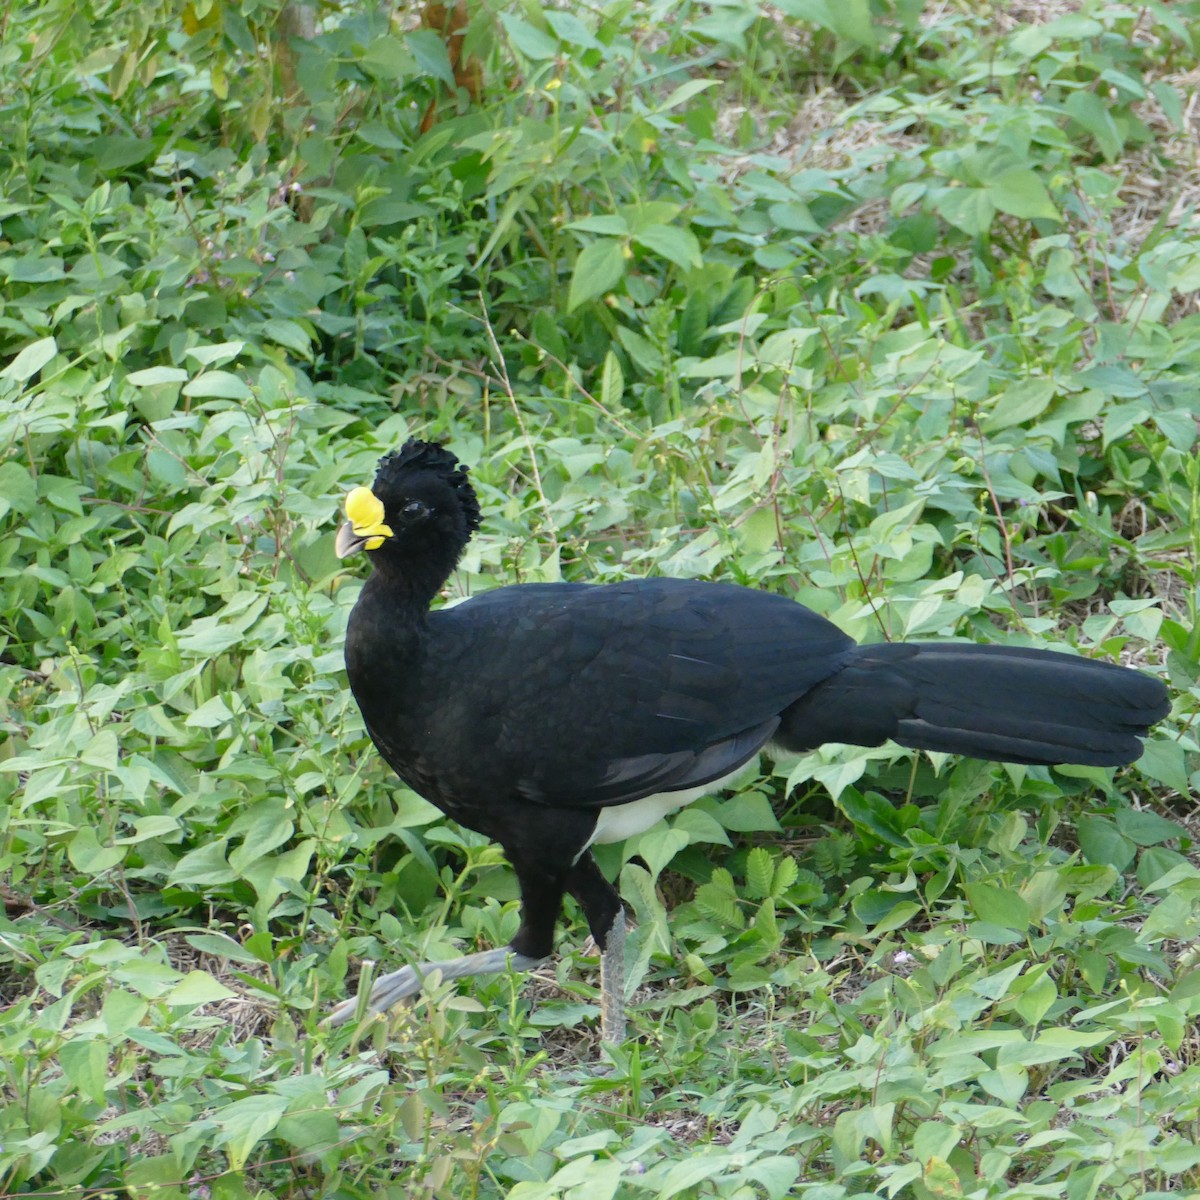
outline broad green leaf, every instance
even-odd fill
[[[869,0],[779,0],[777,6],[788,15],[815,25],[860,46],[869,48],[878,45],[878,33],[872,17]]]
[[[513,47],[524,56],[535,61],[542,61],[555,58],[559,51],[558,43],[550,36],[521,18],[509,13],[500,13],[500,20]]]
[[[24,383],[49,363],[57,354],[57,344],[54,337],[45,337],[24,347],[0,372],[0,378],[8,379]]]
[[[100,875],[121,863],[125,856],[126,850],[120,846],[101,846],[95,830],[89,826],[85,826],[76,831],[68,844],[67,851],[68,857],[77,870],[88,875]]]
[[[935,201],[935,209],[947,222],[971,236],[983,236],[989,229],[996,210],[987,188],[958,187],[943,191]]]
[[[1059,211],[1053,203],[1045,186],[1037,174],[1031,169],[1021,168],[1006,171],[989,182],[988,191],[991,201],[999,211],[1024,219],[1061,219]]]
[[[19,258],[5,265],[4,270],[10,282],[33,283],[42,283],[62,279],[66,274],[63,259],[38,254]]]
[[[1122,873],[1132,861],[1136,852],[1136,846],[1133,840],[1122,834],[1114,823],[1108,818],[1092,814],[1084,814],[1079,818],[1077,830],[1080,847],[1088,861],[1094,864],[1109,866]]]
[[[217,1129],[212,1145],[226,1152],[231,1169],[241,1170],[252,1152],[259,1142],[273,1131],[286,1111],[288,1100],[284,1097],[260,1092],[217,1109],[212,1119]]]
[[[379,39],[374,45],[380,49],[382,56],[379,61],[386,64],[394,73],[396,78],[402,78],[411,73],[414,65],[422,72],[437,79],[452,91],[457,86],[446,40],[434,29],[416,29],[405,34],[405,43],[411,54],[411,58],[397,45],[394,51],[386,44],[395,41],[389,37]]]
[[[37,503],[37,486],[28,469],[20,462],[10,460],[0,464],[0,516],[11,510],[26,514],[32,512]]]
[[[725,828],[734,832],[775,832],[779,830],[778,821],[767,798],[757,791],[743,791],[718,806],[714,814]]]
[[[978,1075],[978,1082],[988,1093],[1010,1107],[1019,1107],[1027,1089],[1029,1080],[1028,1072],[1025,1067],[1012,1064],[1005,1065]],[[955,1175],[954,1182],[958,1182]]]
[[[819,341],[820,335],[816,328],[789,328],[774,333],[766,338],[755,357],[762,364],[787,369],[804,363],[809,353]]]
[[[1122,809],[1115,814],[1115,823],[1120,831],[1140,846],[1152,846],[1189,837],[1188,832],[1180,825],[1148,810]]]
[[[1147,740],[1142,756],[1136,764],[1139,771],[1183,795],[1189,793],[1189,780],[1187,760],[1183,747],[1177,742],[1161,736]]]
[[[252,396],[252,392],[246,383],[236,375],[222,370],[211,370],[195,377],[183,386],[182,391],[184,395],[194,398],[218,398],[238,400],[249,400]]]
[[[164,384],[182,383],[187,381],[189,377],[188,372],[181,368],[161,366],[157,366],[132,372],[126,377],[126,381],[136,387],[145,387]]]
[[[193,1007],[208,1003],[213,1003],[232,998],[236,994],[205,971],[192,970],[162,998],[165,1003],[174,1007]]]
[[[1015,891],[983,883],[965,884],[964,890],[973,911],[979,919],[1011,930],[1024,931],[1029,927],[1031,919],[1028,904]]]
[[[312,354],[312,342],[307,330],[297,322],[280,318],[272,318],[263,323],[263,333],[271,340],[305,358],[310,358]]]
[[[1072,92],[1064,104],[1065,110],[1082,129],[1093,137],[1102,154],[1111,162],[1120,157],[1123,141],[1113,117],[1104,101],[1092,91],[1084,89]]]
[[[569,229],[617,237],[627,236],[629,232],[629,226],[625,217],[617,214],[604,214],[585,217],[567,223],[565,227]]]
[[[658,825],[637,837],[634,846],[627,847],[642,859],[648,868],[652,877],[656,879],[676,855],[689,844],[689,838],[685,832],[663,825]]]
[[[221,343],[212,343],[189,347],[185,356],[195,362],[203,368],[219,366],[231,362],[239,356],[245,348],[246,344],[244,340],[234,340]]]
[[[1042,974],[1021,993],[1017,997],[1014,1006],[1017,1012],[1031,1025],[1038,1025],[1058,998],[1058,991],[1051,976],[1047,972]]]
[[[104,1105],[108,1078],[108,1045],[102,1037],[79,1034],[63,1044],[58,1053],[58,1058],[65,1076],[83,1096],[98,1105]]]
[[[992,433],[1031,421],[1045,411],[1056,395],[1055,385],[1048,379],[1027,379],[1012,386],[994,400],[990,413],[984,422],[985,432]]]
[[[232,883],[238,878],[237,873],[230,868],[225,856],[225,839],[213,839],[182,857],[171,872],[169,878],[171,882],[181,887],[194,886],[211,886]]]
[[[615,288],[624,276],[626,260],[622,243],[612,239],[599,239],[586,246],[580,254],[576,262],[569,291],[568,312],[573,311],[585,303]]]
[[[92,139],[89,148],[96,161],[97,166],[103,174],[116,173],[153,158],[157,152],[158,143],[152,138],[118,135],[104,135]]]
[[[258,956],[224,934],[216,933],[206,933],[204,934],[190,934],[185,939],[190,945],[204,953],[244,964],[257,965],[261,961]]]
[[[696,269],[703,265],[699,243],[690,230],[668,225],[654,225],[634,234],[634,242],[666,258],[682,270]]]
[[[553,9],[548,7],[541,10],[546,22],[560,42],[589,49],[600,49],[600,43],[587,25],[571,12]]]
[[[720,81],[716,79],[692,79],[676,87],[659,106],[657,111],[665,112],[684,104],[695,96],[708,89],[720,86]]]

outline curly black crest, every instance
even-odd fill
[[[436,443],[410,438],[399,450],[389,453],[380,459],[373,490],[381,495],[403,487],[405,480],[419,473],[435,475],[454,490],[469,533],[475,532],[481,524],[480,507],[475,493],[468,479],[468,468],[461,464],[453,453]]]

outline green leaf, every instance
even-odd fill
[[[120,135],[105,135],[92,139],[89,148],[99,170],[105,174],[116,173],[153,158],[157,152],[157,143],[151,138]]]
[[[541,13],[560,42],[589,49],[601,49],[601,44],[589,28],[576,16],[568,11],[562,11],[546,7]]]
[[[861,47],[872,48],[878,44],[878,33],[872,17],[869,0],[779,0],[777,7],[787,14],[826,30]]]
[[[251,965],[258,965],[260,961],[259,957],[226,935],[218,933],[190,934],[184,939],[187,943],[203,953],[235,962]]]
[[[681,270],[698,269],[702,264],[700,245],[695,236],[688,230],[673,226],[653,225],[635,234],[633,240],[643,247],[666,258]]]
[[[626,262],[622,243],[613,239],[598,239],[583,249],[577,259],[571,281],[567,306],[568,312],[572,312],[583,304],[615,288],[624,276]]]
[[[240,339],[218,343],[211,343],[189,347],[185,356],[203,368],[221,365],[234,361],[245,350],[246,343]]]
[[[1115,815],[1115,822],[1121,833],[1128,837],[1139,846],[1153,846],[1187,837],[1188,833],[1183,827],[1151,811],[1126,809],[1118,811]]]
[[[446,40],[434,29],[416,29],[405,34],[405,41],[413,59],[405,61],[409,57],[398,52],[391,57],[390,65],[398,78],[411,72],[413,60],[420,71],[437,79],[452,91],[457,86]],[[393,39],[385,38],[379,40],[387,42]]]
[[[775,869],[774,859],[770,851],[763,847],[754,847],[748,854],[746,864],[746,888],[748,897],[756,899],[764,899],[772,895],[772,887]]]
[[[769,802],[760,792],[746,791],[737,794],[718,806],[714,814],[725,829],[735,832],[778,832],[780,827]]]
[[[984,432],[995,433],[1013,426],[1023,424],[1039,416],[1049,405],[1056,395],[1055,385],[1048,379],[1027,379],[1012,386],[994,400],[990,414],[984,422]]]
[[[980,237],[988,231],[994,216],[995,208],[988,190],[983,188],[958,187],[944,190],[934,202],[935,209],[947,222],[971,236]]]
[[[1146,742],[1144,750],[1136,765],[1139,771],[1183,795],[1189,794],[1189,778],[1186,754],[1181,744],[1176,741],[1161,737],[1157,737]]]
[[[628,853],[636,853],[645,863],[649,870],[652,878],[656,879],[669,864],[674,857],[689,844],[689,838],[685,832],[663,825],[658,825],[637,837],[627,848]]]
[[[132,372],[126,376],[126,381],[135,387],[145,387],[163,384],[185,383],[189,377],[188,372],[181,368],[158,366]]]
[[[720,86],[720,81],[716,79],[692,79],[678,86],[670,92],[666,98],[658,107],[657,112],[665,112],[684,104],[703,91]]]
[[[800,868],[795,859],[789,854],[780,854],[777,859],[770,894],[777,899],[783,896],[797,881],[800,875]]]
[[[1053,203],[1045,186],[1033,169],[1018,168],[1006,171],[989,182],[988,191],[991,201],[999,211],[1024,219],[1044,219],[1061,220],[1060,213]]]
[[[183,386],[182,391],[185,396],[196,398],[219,398],[237,400],[248,400],[252,398],[252,393],[249,387],[240,377],[221,370],[212,370],[195,377]]]
[[[1076,124],[1093,137],[1102,154],[1112,163],[1120,156],[1123,146],[1123,140],[1109,109],[1101,98],[1090,90],[1080,90],[1072,93],[1066,100],[1064,108]]]
[[[620,362],[611,349],[605,355],[601,376],[601,389],[600,400],[605,409],[611,412],[617,410],[621,407],[624,391],[624,378]]]
[[[1025,900],[1012,890],[982,883],[965,884],[964,891],[972,910],[980,920],[994,924],[1006,929],[1025,931],[1029,927],[1031,920],[1029,907]]]
[[[1077,830],[1080,847],[1088,861],[1094,864],[1110,866],[1118,872],[1123,872],[1132,861],[1136,852],[1136,845],[1131,839],[1122,834],[1114,823],[1107,818],[1092,814],[1084,814],[1079,818]]]
[[[819,343],[820,335],[819,330],[812,328],[794,328],[777,331],[766,338],[755,357],[762,364],[784,369],[789,369],[804,363],[809,353]]]
[[[977,1078],[980,1085],[984,1090],[1006,1105],[1014,1109],[1019,1107],[1027,1089],[1029,1080],[1028,1070],[1024,1066],[1008,1063],[998,1068],[980,1073]],[[960,1186],[957,1175],[951,1172],[947,1177],[952,1189],[948,1194],[953,1195]]]
[[[565,228],[578,231],[618,237],[629,236],[629,226],[625,217],[615,214],[602,214],[581,218],[567,223]]]
[[[101,846],[95,830],[89,826],[84,826],[75,832],[67,846],[68,857],[77,870],[92,876],[100,875],[121,863],[125,856],[125,848],[118,846]]]
[[[0,464],[0,516],[12,509],[23,514],[31,513],[37,504],[37,486],[28,469],[20,463],[11,460]]]
[[[192,886],[211,886],[232,883],[238,878],[237,873],[230,868],[225,857],[225,839],[214,839],[183,856],[169,875],[169,881],[181,887]]]
[[[45,337],[24,347],[7,366],[0,370],[0,378],[9,379],[23,383],[29,379],[49,363],[57,354],[57,344],[54,337]]]
[[[698,888],[695,897],[695,903],[700,910],[720,924],[736,929],[741,929],[745,923],[745,918],[734,897],[724,890],[709,883]]]
[[[10,282],[35,283],[49,282],[64,278],[66,273],[62,259],[38,254],[20,258],[5,265],[5,271]]]
[[[64,1043],[58,1051],[58,1060],[67,1079],[89,1100],[98,1105],[104,1105],[108,1075],[108,1049],[103,1037],[80,1035]]]
[[[194,969],[162,997],[163,1002],[172,1007],[192,1007],[233,998],[237,994],[204,971]]]
[[[558,43],[552,38],[526,21],[509,13],[500,13],[500,20],[513,47],[524,56],[535,61],[542,61],[555,58],[559,51]]]
[[[1048,972],[1044,972],[1017,997],[1014,1006],[1017,1012],[1031,1025],[1038,1025],[1046,1015],[1058,997],[1058,992],[1053,980]]]
[[[275,1128],[286,1111],[288,1102],[284,1097],[261,1092],[233,1102],[219,1109],[210,1120],[218,1128],[212,1143],[215,1148],[223,1148],[228,1157],[230,1166],[235,1171],[242,1170],[253,1148]]]
[[[266,337],[303,358],[312,358],[312,342],[307,330],[297,322],[280,318],[272,318],[263,323],[263,332]]]

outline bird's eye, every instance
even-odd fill
[[[410,500],[401,508],[401,515],[408,521],[413,521],[421,519],[428,514],[428,506],[421,501],[417,500]]]

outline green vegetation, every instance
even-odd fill
[[[8,1196],[551,1198],[1129,1197],[1200,1192],[1200,856],[1193,802],[1200,554],[1200,241],[1196,103],[1200,4],[968,0],[719,0],[541,7],[538,0],[471,0],[464,44],[366,3],[44,1],[0,10],[0,1177]],[[860,638],[942,636],[1060,646],[1168,674],[1179,701],[1135,769],[1047,771],[839,748],[771,765],[734,796],[707,800],[603,858],[633,910],[631,1040],[610,1053],[595,1045],[595,974],[578,921],[564,929],[561,960],[538,975],[431,988],[409,1013],[358,1042],[318,1025],[329,1005],[358,986],[360,966],[505,942],[516,924],[514,884],[497,850],[398,786],[368,745],[341,671],[340,637],[358,585],[331,553],[339,498],[410,431],[445,441],[474,467],[486,521],[454,582],[458,594],[519,580],[670,574],[733,580],[794,595]]]

